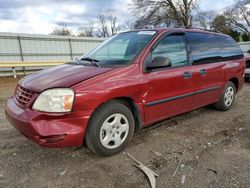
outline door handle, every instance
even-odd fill
[[[200,75],[204,76],[207,75],[207,70],[206,69],[202,69],[199,71]]]
[[[185,71],[183,75],[184,79],[190,79],[192,77],[192,73],[187,71],[186,72]]]

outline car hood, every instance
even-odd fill
[[[21,80],[20,80],[19,84],[23,87],[39,93],[49,88],[70,87],[84,80],[88,79],[97,75],[99,75],[112,70],[114,68],[108,68],[89,66],[80,65],[72,64],[66,64],[52,68],[40,71],[40,72],[27,76]]]

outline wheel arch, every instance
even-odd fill
[[[100,104],[95,108],[91,114],[89,120],[93,115],[100,107],[109,102],[116,101],[128,107],[131,111],[134,117],[135,123],[135,132],[137,132],[142,128],[143,124],[142,117],[143,119],[142,112],[139,107],[132,98],[128,97],[116,97],[114,98],[109,99],[104,102]]]
[[[239,86],[239,81],[237,77],[234,77],[228,80],[233,83],[235,86],[236,92],[238,92]]]
[[[119,102],[125,105],[132,111],[135,121],[135,132],[138,132],[142,127],[142,118],[141,111],[139,109],[138,105],[134,102],[132,98],[128,97],[118,97],[116,98],[111,99],[108,101],[114,101],[114,100]]]

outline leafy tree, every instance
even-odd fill
[[[249,34],[247,33],[243,33],[239,30],[235,29],[235,28],[227,18],[223,15],[220,15],[216,17],[212,23],[212,25],[213,29],[221,32],[225,34],[229,35],[235,39],[237,41],[245,41],[249,40]]]

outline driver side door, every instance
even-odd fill
[[[169,67],[153,69],[144,73],[144,81],[146,90],[146,94],[143,99],[145,110],[145,123],[148,124],[182,113],[189,110],[191,106],[193,98],[193,93],[195,90],[193,86],[193,82],[192,73],[190,69],[188,58],[187,47],[186,43],[185,34],[176,34],[168,35],[160,39],[152,49],[145,59],[144,63],[152,63],[156,57],[164,57],[169,59],[171,64]]]

